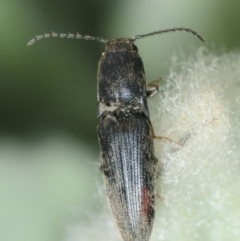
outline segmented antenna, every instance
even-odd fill
[[[133,36],[133,41],[137,40],[141,38],[154,35],[164,33],[176,31],[185,31],[191,33],[197,37],[199,39],[204,42],[205,42],[204,38],[202,37],[196,32],[191,29],[187,28],[171,28],[173,29],[168,29],[156,31],[144,34],[140,34],[135,36],[134,38]]]
[[[67,33],[69,34],[64,33],[60,33],[60,34],[53,32],[50,34],[51,33],[46,33],[42,35],[39,35],[32,39],[27,43],[28,46],[34,44],[35,42],[45,38],[55,37],[64,38],[71,38],[78,39],[89,40],[98,41],[103,43],[107,43],[108,41],[108,39],[106,39],[99,37],[94,37],[86,35],[75,34]]]

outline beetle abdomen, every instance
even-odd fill
[[[108,115],[101,119],[98,129],[101,150],[102,162],[101,169],[103,172],[109,200],[119,229],[124,241],[148,241],[151,233],[154,216],[155,196],[155,172],[157,160],[154,155],[153,141],[151,135],[151,125],[148,118],[143,114],[136,113],[127,115],[123,113],[116,115]]]

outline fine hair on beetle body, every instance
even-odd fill
[[[97,115],[100,120],[98,128],[98,133],[102,162],[100,169],[103,174],[109,202],[123,241],[149,241],[153,224],[155,213],[156,185],[156,166],[158,161],[154,154],[153,138],[155,137],[150,118],[147,102],[147,98],[155,94],[158,90],[158,86],[155,81],[151,82],[151,88],[147,90],[143,63],[136,46],[134,42],[141,38],[162,33],[176,31],[185,31],[197,36],[201,41],[205,41],[199,34],[192,30],[187,28],[174,28],[137,35],[132,38],[107,39],[85,35],[76,34],[59,34],[55,33],[40,35],[29,41],[27,45],[31,45],[40,39],[52,37],[70,38],[99,41],[106,44],[105,49],[99,61],[97,75],[97,88],[98,110]]]

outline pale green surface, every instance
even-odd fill
[[[65,220],[72,217],[75,207],[90,207],[89,199],[96,191],[96,183],[100,180],[100,173],[98,172],[97,153],[94,154],[90,149],[85,147],[80,143],[74,141],[63,135],[56,135],[34,143],[24,143],[16,140],[10,139],[6,141],[1,140],[0,155],[0,190],[1,194],[0,203],[0,240],[33,240],[37,241],[44,240],[61,240],[64,233]],[[95,164],[92,162],[95,158]]]

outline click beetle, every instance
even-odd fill
[[[156,166],[158,161],[154,154],[153,138],[155,137],[150,120],[149,112],[147,102],[147,98],[155,94],[158,90],[158,86],[153,83],[151,89],[147,90],[143,63],[134,42],[139,39],[148,36],[174,31],[187,31],[197,36],[200,40],[204,42],[204,40],[199,34],[192,30],[187,28],[174,28],[138,35],[132,38],[107,39],[85,35],[75,34],[59,34],[55,33],[40,35],[29,41],[28,46],[41,39],[51,37],[63,37],[98,41],[106,44],[98,65],[97,80],[98,117],[100,121],[98,128],[98,133],[102,162],[100,169],[103,173],[108,199],[119,230],[124,241],[148,241],[150,237],[155,214],[155,209],[156,189],[155,185],[156,177]]]

